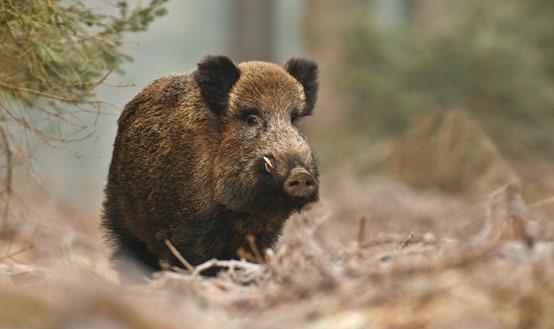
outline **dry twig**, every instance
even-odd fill
[[[191,272],[195,272],[195,267],[188,262],[182,255],[174,246],[170,241],[166,239],[164,242],[169,249],[176,258],[184,265],[187,270]]]

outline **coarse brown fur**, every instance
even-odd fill
[[[317,67],[314,62],[303,59],[291,59],[284,67],[264,62],[247,62],[236,65],[225,56],[208,56],[198,65],[198,69],[190,74],[166,76],[154,81],[127,104],[118,122],[118,130],[105,194],[103,225],[114,248],[113,260],[132,258],[154,270],[160,269],[160,261],[174,265],[180,265],[163,241],[169,240],[189,262],[195,265],[213,258],[224,259],[236,258],[239,248],[249,249],[245,239],[248,234],[253,235],[259,250],[271,247],[278,237],[287,218],[306,204],[317,200],[317,194],[303,199],[288,197],[282,190],[283,182],[293,166],[303,166],[317,179],[317,161],[296,123],[298,117],[311,114],[317,96]],[[270,174],[264,171],[263,156],[271,159],[275,170]]]

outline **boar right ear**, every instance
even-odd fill
[[[285,70],[303,86],[306,99],[306,106],[304,110],[305,114],[311,114],[315,105],[319,85],[318,80],[318,65],[312,60],[301,58],[290,58],[285,65]]]
[[[233,85],[240,78],[240,72],[237,66],[226,56],[207,56],[198,63],[198,67],[193,76],[195,81],[199,88],[202,97],[208,106],[210,110],[217,114],[221,114],[225,111],[230,91]]]

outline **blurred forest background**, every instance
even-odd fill
[[[154,0],[141,7],[135,2],[74,1],[65,6],[42,1],[25,4],[3,0],[5,26],[1,33],[0,85],[4,144],[4,202],[9,196],[19,204],[70,221],[78,229],[97,237],[99,216],[119,111],[136,93],[159,75],[191,71],[205,54],[228,54],[237,61],[257,59],[283,63],[292,56],[308,56],[319,62],[321,71],[321,91],[316,115],[303,121],[307,133],[322,161],[324,184],[346,172],[355,177],[389,177],[413,188],[475,201],[510,182],[516,183],[529,203],[554,194],[554,20],[554,4],[545,0],[523,2],[514,0],[485,2],[474,0],[452,2],[436,0],[312,1],[293,0],[173,1]],[[330,191],[338,190],[331,182]]]
[[[454,2],[436,0],[314,1],[253,1],[221,1],[171,1],[156,14],[168,14],[154,22],[147,32],[124,34],[144,30],[149,19],[117,25],[117,43],[90,49],[89,66],[62,73],[61,79],[79,81],[82,89],[60,90],[63,96],[88,102],[87,93],[95,93],[86,109],[63,105],[72,114],[60,120],[58,115],[64,111],[48,107],[53,99],[22,92],[23,102],[16,105],[19,114],[3,113],[4,127],[11,126],[23,117],[30,118],[37,133],[29,134],[27,127],[11,133],[20,139],[13,146],[16,160],[30,155],[34,177],[42,181],[51,204],[88,223],[96,225],[119,112],[126,102],[158,75],[192,71],[197,61],[206,54],[228,54],[237,61],[259,59],[282,63],[291,56],[310,56],[321,64],[321,92],[317,115],[304,121],[309,137],[321,157],[324,173],[355,161],[360,175],[380,173],[398,178],[416,187],[441,189],[446,192],[480,196],[511,180],[520,180],[527,198],[534,200],[554,193],[554,20],[554,6],[547,0],[486,2],[474,0]],[[55,67],[71,67],[74,54],[48,47],[48,41],[60,36],[51,35],[28,50],[33,56],[3,58],[0,62],[3,77],[8,77],[38,59],[46,62],[52,70],[40,73],[46,85],[57,79]],[[85,1],[88,9],[109,14],[121,10],[107,2]],[[105,22],[86,22],[86,11],[74,25],[85,23],[97,29],[106,28]],[[25,181],[29,173],[15,177],[17,186],[29,188]],[[3,105],[8,106],[10,89],[2,85]],[[8,41],[7,30],[2,30],[2,40]],[[6,47],[0,55],[8,57],[9,51]],[[32,80],[32,75],[17,78]]]
[[[105,328],[108,322],[115,328],[177,328],[190,323],[192,327],[301,327],[310,322],[314,328],[428,328],[552,328],[554,300],[554,19],[554,2],[546,0],[341,0],[172,0],[128,1],[94,0],[0,0],[0,328]],[[194,71],[197,62],[206,54],[226,54],[238,62],[255,59],[283,63],[290,57],[308,56],[320,64],[320,94],[314,115],[302,121],[312,147],[321,157],[322,199],[319,205],[291,219],[279,244],[261,267],[244,261],[219,278],[203,279],[194,273],[160,273],[137,293],[117,284],[99,228],[102,200],[119,114],[127,102],[157,76]],[[34,290],[24,290],[29,282],[40,284],[40,296]]]
[[[322,109],[335,114],[319,116],[332,122],[319,126],[324,132],[333,126],[337,136],[316,133],[325,145],[333,145],[338,148],[330,152],[324,150],[324,156],[344,152],[344,159],[368,150],[368,142],[389,138],[392,144],[383,170],[420,187],[433,187],[453,193],[472,191],[478,183],[488,189],[513,177],[519,177],[530,199],[553,191],[554,121],[553,57],[554,38],[552,17],[554,5],[547,1],[468,1],[454,2],[430,0],[407,1],[346,1],[339,4],[314,2],[308,21],[308,47],[324,65],[325,91],[321,105]]]

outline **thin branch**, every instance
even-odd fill
[[[407,238],[401,243],[400,248],[400,249],[404,249],[412,240],[414,236],[414,232],[410,232]]]
[[[547,204],[554,203],[554,196],[552,196],[548,198],[532,204],[528,207],[529,209],[538,208],[543,206]]]
[[[22,253],[32,249],[35,247],[32,245],[28,245],[30,246],[27,246],[18,250],[8,254],[1,257],[0,256],[0,261],[2,261],[6,259],[10,259],[15,256]]]
[[[362,246],[364,244],[365,240],[365,229],[367,221],[367,217],[366,216],[362,216],[359,220],[358,233],[357,239],[359,247],[360,246]]]
[[[54,94],[43,92],[36,90],[28,88],[18,86],[14,86],[10,85],[0,82],[0,87],[14,91],[19,92],[29,93],[35,95],[44,97],[68,103],[77,104],[83,103],[92,104],[102,104],[102,101],[87,100],[83,97],[75,98],[70,97],[66,97]]]
[[[6,161],[5,194],[5,203],[3,213],[2,228],[5,228],[7,224],[9,213],[10,199],[12,192],[13,167],[12,153],[7,135],[3,127],[0,127],[0,136],[3,142],[4,152],[6,156]]]
[[[255,242],[255,236],[251,234],[248,234],[246,238],[250,248],[254,255],[256,262],[258,262],[260,264],[264,264],[265,262],[264,258],[260,252]]]
[[[195,267],[188,262],[182,255],[167,238],[164,242],[169,249],[172,253],[191,273],[195,271]]]
[[[228,268],[229,269],[241,268],[247,271],[261,272],[265,269],[263,266],[245,261],[233,260],[223,260],[213,259],[208,261],[197,266],[192,275],[197,275],[211,268],[216,267]]]

